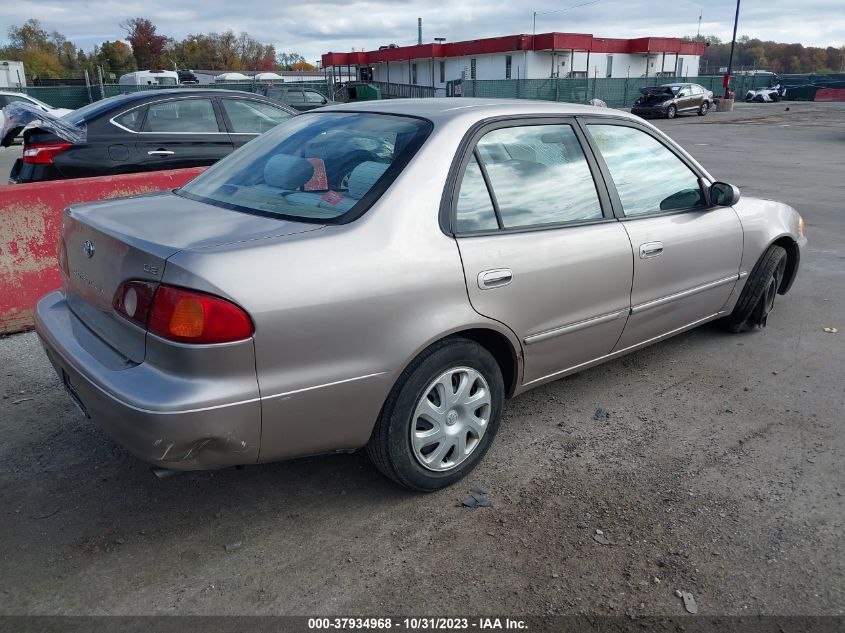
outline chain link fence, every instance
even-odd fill
[[[449,96],[532,99],[580,103],[586,103],[593,99],[601,99],[610,107],[630,107],[639,95],[639,88],[673,82],[685,82],[696,83],[710,90],[717,96],[723,93],[723,75],[707,75],[698,77],[628,78],[576,78],[554,79],[470,80],[448,82],[446,92]],[[814,74],[792,75],[762,75],[740,74],[732,76],[731,87],[741,101],[748,89],[768,87],[778,82],[787,87],[786,99],[812,101],[818,87],[845,88],[845,74],[818,75]],[[156,90],[172,86],[140,86],[93,83],[89,86],[45,86],[24,88],[24,92],[52,106],[74,109],[103,98],[144,90]],[[441,92],[425,86],[402,86],[398,84],[380,84],[368,82],[380,89],[384,97],[440,96]],[[260,82],[243,82],[180,86],[185,89],[210,88],[256,92],[265,85]],[[316,90],[331,99],[337,98],[324,82],[285,82],[283,87],[301,87]]]
[[[460,92],[463,97],[534,99],[578,103],[587,103],[593,99],[601,99],[610,107],[630,107],[638,96],[640,88],[668,83],[696,83],[710,90],[716,95],[723,94],[723,75],[711,76],[647,78],[577,78],[555,79],[503,80],[466,80],[454,83],[446,89],[449,94]],[[731,88],[741,99],[747,90],[760,87],[768,87],[772,81],[772,75],[737,75],[732,78]],[[460,91],[456,90],[456,85],[460,85]]]

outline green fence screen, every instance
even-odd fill
[[[460,91],[464,97],[536,99],[580,103],[586,103],[593,99],[601,99],[610,107],[624,107],[631,106],[638,96],[640,88],[665,83],[697,83],[719,95],[723,93],[722,75],[713,76],[649,78],[593,78],[510,80],[463,80]],[[769,86],[773,77],[768,75],[737,75],[732,78],[731,88],[741,100],[748,89]],[[450,91],[447,87],[447,93],[454,94],[454,85]]]
[[[465,97],[536,99],[567,102],[586,103],[593,99],[602,99],[609,107],[628,107],[632,105],[642,87],[671,82],[690,82],[699,84],[719,95],[723,93],[721,74],[693,77],[637,78],[592,78],[508,80],[468,80],[448,82],[447,93],[451,97],[458,93]],[[813,100],[816,90],[821,87],[845,88],[845,74],[817,75],[739,75],[732,76],[731,87],[741,101],[748,89],[770,86],[778,82],[787,87],[786,99]],[[141,90],[158,90],[158,86],[137,86],[95,83],[90,86],[58,86],[25,88],[25,92],[42,101],[54,106],[74,109],[103,98]],[[264,86],[260,82],[238,82],[182,86],[186,88],[213,88],[253,92]],[[305,87],[317,90],[329,98],[334,98],[325,82],[285,82],[284,87]]]

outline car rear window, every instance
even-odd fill
[[[371,113],[321,112],[291,118],[232,154],[177,191],[179,195],[234,210],[303,221],[341,223],[358,217],[386,190],[426,139],[432,128],[431,122],[412,117]]]

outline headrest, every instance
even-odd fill
[[[348,195],[353,198],[359,199],[365,195],[390,166],[389,164],[372,161],[367,161],[356,166],[350,174],[348,188]]]
[[[277,154],[269,159],[265,165],[264,172],[264,180],[266,184],[279,188],[289,190],[296,190],[307,182],[313,177],[314,167],[308,160],[302,157],[285,154]]]

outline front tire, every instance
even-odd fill
[[[783,280],[787,261],[787,253],[785,249],[776,245],[772,245],[766,251],[754,267],[732,313],[722,320],[722,324],[728,331],[736,333],[743,332],[758,327],[765,327],[769,313],[773,309],[775,298]]]
[[[667,109],[666,114],[666,118],[669,119],[673,119],[676,117],[677,113],[677,109],[675,105],[670,105]]]
[[[410,489],[422,491],[433,491],[451,485],[464,477],[480,462],[490,445],[499,427],[504,399],[504,385],[500,368],[490,353],[478,344],[464,338],[448,338],[428,348],[405,369],[387,399],[367,447],[369,458],[385,476]]]

